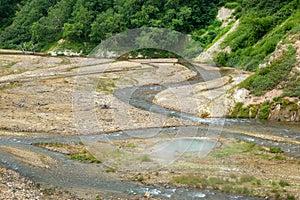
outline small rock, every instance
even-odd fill
[[[148,192],[146,192],[144,196],[144,198],[151,198],[151,194]]]

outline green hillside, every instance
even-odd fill
[[[45,51],[55,44],[58,40],[63,39],[67,41],[65,45],[76,50],[83,49],[86,54],[90,49],[101,41],[117,33],[130,29],[142,27],[161,27],[170,29],[185,33],[196,33],[197,30],[204,29],[214,22],[219,7],[224,3],[218,0],[192,0],[188,1],[176,0],[116,0],[112,1],[104,0],[10,0],[0,4],[1,21],[0,24],[0,48],[18,49],[21,45],[26,46],[32,46],[39,51]]]
[[[299,0],[289,0],[285,1],[281,0],[240,0],[236,5],[236,10],[235,14],[236,18],[240,18],[240,24],[236,31],[235,31],[228,36],[223,44],[223,47],[230,46],[232,51],[231,53],[220,53],[215,61],[220,65],[240,68],[251,71],[255,71],[260,63],[271,53],[275,50],[276,46],[280,40],[284,39],[289,33],[300,31],[300,19]]]

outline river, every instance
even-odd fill
[[[121,131],[102,135],[103,134],[84,136],[68,136],[54,135],[43,133],[39,133],[35,136],[28,137],[8,136],[0,136],[0,146],[5,146],[21,148],[54,158],[57,162],[57,167],[47,169],[36,167],[21,161],[14,156],[0,149],[0,163],[6,167],[14,170],[25,176],[30,178],[35,181],[64,188],[70,188],[96,192],[99,191],[106,191],[110,193],[120,194],[137,195],[142,197],[148,191],[152,196],[164,199],[218,199],[222,200],[229,199],[261,199],[256,197],[248,197],[217,192],[209,190],[199,190],[183,188],[171,188],[147,186],[128,181],[124,181],[105,172],[106,168],[101,164],[87,164],[72,160],[66,156],[37,147],[31,144],[38,142],[67,142],[94,141],[110,139],[111,140],[120,140],[129,138],[136,134],[151,135],[153,131],[164,132],[171,132],[184,134],[188,135],[193,129],[200,133],[204,133],[208,130],[217,132],[223,136],[231,138],[237,138],[267,146],[277,146],[294,156],[299,157],[300,145],[296,143],[284,142],[277,142],[273,140],[261,138],[247,133],[251,133],[260,134],[288,139],[300,142],[300,128],[298,124],[294,123],[289,123],[269,122],[256,120],[240,119],[201,118],[188,114],[166,109],[153,104],[152,101],[155,95],[166,88],[203,81],[202,78],[186,82],[170,84],[166,86],[150,85],[140,87],[126,88],[116,91],[113,95],[120,100],[138,108],[153,112],[203,123],[202,126],[169,127],[165,128],[149,128],[134,130]],[[181,143],[174,141],[171,146],[180,146]],[[194,150],[198,150],[197,147],[193,146]],[[153,137],[159,137],[158,133]],[[171,151],[178,151],[178,148]],[[221,124],[221,126],[216,125]]]

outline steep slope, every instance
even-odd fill
[[[223,78],[201,86],[193,86],[193,92],[187,93],[187,89],[183,87],[178,87],[171,91],[166,90],[156,96],[155,102],[163,106],[175,108],[178,103],[174,104],[179,99],[183,105],[190,105],[177,96],[186,96],[186,98],[197,102],[198,106],[191,108],[179,108],[183,111],[192,113],[204,117],[219,117],[224,116],[236,118],[249,118],[268,119],[282,121],[299,121],[300,119],[300,53],[300,11],[298,7],[297,1],[275,1],[273,7],[262,7],[262,5],[268,5],[271,1],[265,0],[255,5],[253,0],[248,2],[244,1],[236,2],[234,15],[240,19],[235,22],[236,27],[228,25],[231,30],[221,36],[217,36],[218,40],[213,42],[195,61],[202,62],[210,62],[214,59],[219,66],[227,66],[241,69],[254,71],[256,73],[248,73],[233,69]],[[265,26],[258,27],[260,22],[259,21],[265,18],[271,18],[274,20],[272,25],[267,30]],[[255,19],[254,24],[257,22],[256,27],[251,27],[248,21],[252,18]],[[171,97],[170,93],[178,94],[175,99]],[[221,75],[226,68],[219,68]],[[219,87],[209,87],[212,85],[216,85],[218,83]],[[256,35],[256,38],[252,38],[252,34]],[[274,10],[279,12],[271,14]],[[250,31],[257,31],[255,34]],[[267,24],[269,19],[265,19]],[[253,8],[248,7],[252,4]],[[246,7],[239,7],[238,5]]]

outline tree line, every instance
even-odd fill
[[[225,3],[221,0],[120,0],[7,0],[5,1],[1,0],[0,9],[0,48],[14,48],[25,43],[30,43],[36,46],[37,50],[45,50],[60,39],[77,42],[83,42],[91,44],[96,44],[117,33],[130,29],[142,27],[160,27],[175,30],[184,33],[192,34],[199,30],[204,28],[214,22],[219,6]]]

